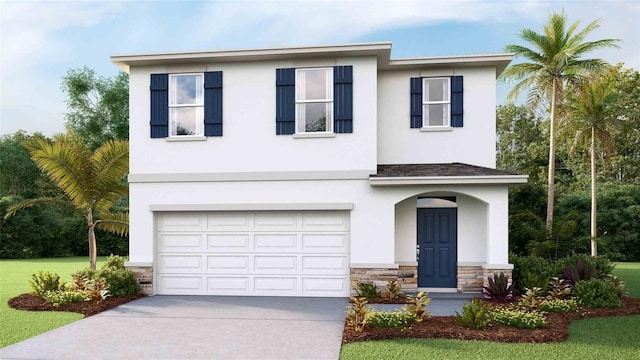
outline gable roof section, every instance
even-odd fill
[[[448,163],[446,164],[403,164],[377,165],[377,173],[370,175],[370,185],[376,186],[412,185],[453,184],[523,184],[527,182],[528,175],[520,175],[495,169],[460,163]]]
[[[144,66],[178,64],[238,62],[322,58],[376,56],[379,70],[443,68],[441,67],[486,66],[495,67],[497,75],[501,73],[513,58],[513,54],[494,54],[443,56],[396,59],[390,59],[392,42],[374,42],[372,43],[363,43],[321,46],[278,47],[268,48],[230,50],[155,53],[139,54],[116,54],[111,56],[111,61],[122,70],[128,72],[131,66]]]

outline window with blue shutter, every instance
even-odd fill
[[[463,76],[452,76],[450,82],[451,80],[451,127],[463,127]]]
[[[422,78],[411,78],[410,83],[410,99],[411,103],[410,108],[410,128],[418,128],[422,127],[422,107]]]
[[[353,70],[352,66],[334,66],[334,133],[353,133]]]
[[[463,127],[463,76],[452,76],[450,77],[416,78],[410,78],[410,128],[428,128]]]
[[[280,135],[295,134],[295,68],[287,68],[285,69],[276,69],[276,134]]]
[[[150,134],[151,138],[164,138],[168,137],[168,124],[169,120],[168,109],[168,74],[151,74],[150,97],[150,102],[151,106],[150,111],[151,116],[150,123]]]
[[[214,72],[204,72],[204,136],[222,136],[222,71],[218,71]]]

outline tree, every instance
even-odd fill
[[[94,70],[85,67],[81,69],[70,69],[62,80],[61,89],[67,93],[68,98],[66,102],[69,112],[65,115],[67,127],[72,129],[85,140],[91,150],[96,149],[102,144],[110,140],[128,140],[129,106],[129,81],[127,73],[121,72],[113,79],[97,76]]]
[[[529,61],[509,66],[501,75],[502,81],[518,81],[508,96],[511,101],[515,100],[523,91],[528,90],[528,103],[531,109],[547,108],[545,103],[549,101],[550,111],[548,178],[546,229],[546,238],[551,240],[553,233],[554,179],[555,172],[556,124],[557,106],[564,98],[564,92],[566,87],[576,87],[584,74],[595,73],[600,73],[607,68],[608,64],[600,59],[581,59],[581,57],[594,50],[606,47],[615,47],[618,40],[614,39],[606,39],[594,41],[584,41],[587,35],[599,27],[597,19],[578,32],[579,20],[567,28],[567,18],[564,13],[551,13],[545,26],[543,35],[527,28],[520,31],[520,38],[532,46],[532,49],[521,45],[507,45],[505,50]]]
[[[19,131],[13,134],[0,137],[0,196],[9,195],[28,197],[36,195],[38,191],[37,183],[41,176],[40,172],[36,165],[31,161],[28,151],[20,144],[24,141],[30,139],[35,136],[43,136],[40,134],[35,134],[31,136],[22,131]]]
[[[72,209],[77,213],[84,215],[88,229],[90,267],[95,270],[97,253],[96,246],[95,227],[124,236],[128,231],[128,212],[111,212],[114,206],[120,198],[127,195],[128,187],[119,181],[128,173],[129,151],[128,141],[112,140],[105,143],[94,151],[90,150],[79,135],[71,130],[66,134],[56,134],[52,141],[45,138],[34,138],[23,143],[34,162],[65,194],[67,198],[43,197],[25,200],[9,207],[5,216],[5,220],[12,216],[19,210],[44,203]]]
[[[587,142],[590,156],[591,182],[591,222],[590,226],[591,248],[591,256],[597,256],[597,226],[596,165],[597,141],[604,148],[604,154],[613,152],[613,144],[610,130],[616,119],[612,117],[612,109],[617,99],[617,94],[608,78],[592,76],[585,80],[577,91],[569,96],[568,106],[569,108],[566,119],[567,125],[564,129],[574,134],[573,148]]]

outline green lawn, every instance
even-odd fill
[[[509,344],[473,341],[429,339],[409,339],[365,342],[346,345],[342,347],[340,359],[345,360],[368,359],[400,359],[404,360],[421,359],[510,359],[518,358],[537,359],[640,359],[640,315],[632,316],[581,320],[572,323],[570,329],[571,337],[565,342],[554,344]],[[626,281],[631,296],[640,297],[640,263],[618,263],[614,274]]]
[[[21,260],[0,260],[0,348],[20,341],[75,321],[82,318],[81,314],[61,312],[42,312],[20,311],[9,308],[7,301],[14,296],[31,291],[29,284],[31,274],[40,270],[57,272],[65,282],[70,280],[70,274],[81,268],[88,267],[89,263],[88,257],[71,257],[69,258],[35,259]]]

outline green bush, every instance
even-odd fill
[[[536,287],[545,288],[547,283],[553,274],[553,269],[547,260],[541,257],[535,256],[523,256],[511,255],[509,260],[514,266],[512,274],[514,286],[514,291],[519,294],[523,294],[526,288],[531,288]]]
[[[44,296],[47,292],[60,290],[61,286],[64,284],[60,282],[60,276],[56,273],[40,271],[31,275],[31,279],[29,282],[32,289],[32,293],[39,296]]]
[[[593,257],[587,254],[574,254],[557,260],[553,264],[553,272],[554,276],[563,276],[563,272],[565,269],[575,267],[580,260],[590,267],[593,266],[595,271],[593,275],[598,278],[607,276],[612,274],[612,272],[615,266],[612,262],[605,257],[601,256]]]
[[[549,283],[549,287],[548,298],[553,299],[563,300],[570,299],[572,296],[573,287],[564,279],[557,277],[553,277]]]
[[[528,311],[515,308],[496,307],[490,311],[491,319],[497,323],[520,328],[532,329],[546,326],[546,319],[542,313],[535,311]]]
[[[617,293],[615,284],[611,281],[599,279],[591,279],[593,280],[578,281],[574,287],[574,294],[578,303],[582,306],[594,308],[617,308],[622,307],[622,303]]]
[[[487,305],[483,304],[481,300],[477,299],[473,299],[471,302],[465,302],[461,314],[456,311],[456,323],[460,326],[476,329],[483,329],[487,327],[490,322],[489,309]]]
[[[542,288],[535,287],[531,289],[526,289],[525,293],[519,302],[518,305],[525,308],[529,310],[535,311],[540,309],[542,305],[544,300]]]
[[[381,296],[381,293],[377,286],[374,282],[359,282],[357,285],[356,291],[359,297],[364,297],[367,299],[379,297]]]
[[[70,303],[82,302],[91,300],[91,296],[85,291],[75,290],[58,290],[54,291],[49,291],[44,294],[44,297],[47,302],[51,304],[55,307],[65,304]]]
[[[551,299],[543,301],[540,307],[541,311],[557,313],[562,313],[575,312],[578,306],[576,301],[572,299],[565,300],[559,299]]]
[[[108,287],[111,296],[118,297],[139,294],[142,290],[136,280],[135,275],[131,270],[122,268],[123,269],[115,268],[106,268],[101,270],[97,273],[97,277],[105,282]]]
[[[372,311],[368,314],[366,322],[373,327],[394,328],[402,327],[407,325],[415,321],[415,316],[405,311],[395,311],[391,312],[387,311]]]
[[[108,256],[103,265],[101,266],[101,270],[112,269],[125,269],[124,262],[125,264],[125,260],[124,258],[117,255],[110,254],[112,255]]]

